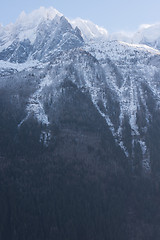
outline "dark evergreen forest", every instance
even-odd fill
[[[5,94],[0,95],[0,198],[0,240],[102,240],[160,240],[160,188],[158,176],[159,156],[153,156],[155,159],[152,169],[152,173],[148,175],[144,175],[139,158],[140,156],[139,148],[137,145],[137,162],[134,163],[134,168],[118,146],[115,143],[112,135],[104,120],[97,112],[87,95],[80,93],[77,89],[76,95],[72,93],[74,86],[71,86],[66,93],[73,99],[65,97],[61,99],[59,106],[58,120],[52,122],[51,131],[52,137],[47,147],[43,141],[39,141],[41,132],[44,127],[31,117],[18,130],[17,125],[23,112],[15,113],[15,110]],[[159,138],[157,125],[157,133],[154,128],[150,130],[153,135],[153,140],[152,145]],[[155,124],[159,121],[155,117]],[[153,147],[153,155],[156,154]],[[147,144],[152,144],[149,140]],[[81,105],[78,104],[81,99]]]

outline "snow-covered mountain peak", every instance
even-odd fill
[[[89,20],[84,20],[80,18],[78,18],[69,22],[71,23],[71,24],[74,28],[77,27],[81,30],[82,35],[85,40],[97,39],[101,38],[106,39],[108,38],[108,34],[107,30],[102,27],[100,27]]]
[[[128,32],[123,31],[119,32],[114,32],[116,33],[109,34],[109,40],[117,40],[129,43],[138,44],[143,44],[147,45],[159,50],[160,48],[160,23],[156,23],[156,24],[141,24],[137,31],[128,33]]]
[[[48,8],[40,7],[39,9],[35,10],[32,12],[28,14],[27,14],[23,11],[20,15],[16,22],[16,25],[31,26],[36,25],[34,26],[39,25],[40,22],[44,20],[52,20],[54,19],[56,15],[60,16],[64,15],[52,7]]]
[[[52,7],[48,8],[40,7],[40,8],[28,14],[26,14],[23,10],[17,20],[14,24],[12,23],[6,26],[0,26],[0,35],[0,41],[2,42],[1,46],[5,45],[4,46],[4,48],[6,47],[6,43],[9,42],[11,43],[16,39],[21,42],[25,40],[26,39],[30,40],[31,44],[33,44],[36,38],[36,33],[39,25],[43,22],[51,21],[58,16],[59,18],[64,15],[62,15],[62,14]]]
[[[14,27],[15,27],[17,31],[21,30],[21,32],[19,38],[22,42],[22,40],[27,38],[33,43],[36,37],[36,32],[38,27],[41,22],[51,21],[52,20],[57,16],[62,17],[60,16],[64,16],[62,14],[52,7],[48,8],[40,7],[40,8],[28,14],[27,14],[23,11],[20,15],[16,22]]]
[[[150,25],[146,24],[141,25],[139,29],[135,34],[133,38],[133,41],[136,42],[143,42],[153,44],[160,38],[160,23],[157,23],[155,24]]]

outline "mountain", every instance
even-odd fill
[[[133,38],[133,41],[136,42],[142,43],[150,46],[155,48],[159,50],[160,48],[160,25],[158,22],[157,24],[147,25],[142,25],[140,28],[135,34]]]
[[[154,48],[160,50],[160,24],[158,23],[154,24],[142,24],[137,31],[133,32],[116,32],[108,35],[108,39],[110,40],[114,40],[123,41],[128,43],[137,44],[144,44],[146,45]]]
[[[159,226],[159,201],[160,193],[159,189],[160,165],[159,157],[160,131],[160,86],[159,82],[160,72],[160,52],[151,39],[149,30],[155,32],[153,39],[159,38],[155,28],[148,28],[135,35],[135,44],[127,36],[124,41],[115,40],[116,35],[111,37],[106,30],[87,20],[77,19],[71,21],[53,8],[46,9],[42,7],[28,15],[23,12],[15,23],[4,27],[0,26],[0,184],[0,189],[2,193],[0,197],[0,238],[5,240],[28,239],[80,239],[149,239],[159,239],[160,235]],[[148,39],[141,37],[148,34]]]
[[[77,18],[77,19],[70,21],[69,19],[69,21],[73,27],[73,28],[78,27],[80,30],[82,34],[83,39],[86,41],[95,39],[99,40],[97,39],[104,39],[104,40],[108,39],[108,34],[107,30],[101,27],[100,27],[97,25],[88,20],[84,20],[80,18]]]
[[[78,31],[72,29],[72,28],[68,21],[57,11],[51,8],[48,11],[43,8],[38,9],[40,10],[35,11],[27,16],[25,13],[22,13],[16,23],[12,26],[8,26],[3,29],[3,33],[0,39],[1,47],[0,60],[15,62],[21,63],[26,62],[27,59],[31,59],[42,60],[42,53],[43,55],[43,61],[46,61],[45,57],[49,57],[49,54],[53,54],[53,50],[50,49],[53,44],[56,51],[64,50],[68,48],[81,46],[82,39]],[[71,43],[74,46],[70,46]]]

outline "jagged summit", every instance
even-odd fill
[[[16,23],[5,27],[1,29],[0,40],[0,60],[5,60],[12,62],[17,62],[21,63],[32,59],[45,61],[49,59],[49,56],[53,54],[53,52],[58,52],[65,49],[70,48],[79,47],[83,44],[83,40],[81,36],[81,32],[77,28],[73,29],[71,25],[68,21],[63,15],[53,8],[46,9],[42,6],[40,9],[36,10],[29,14],[22,12]]]
[[[109,33],[106,29],[95,24],[89,20],[85,20],[80,18],[78,18],[71,20],[67,18],[67,20],[72,26],[74,28],[78,27],[80,30],[83,37],[85,41],[89,41],[95,39],[99,40],[100,39],[106,41],[114,40],[123,41],[128,43],[139,44],[144,44],[152,47],[160,50],[160,23],[153,24],[149,25],[150,24],[145,24],[141,25],[137,31],[128,33],[126,32],[121,32]],[[5,47],[9,45],[9,41],[11,42],[13,36],[15,39],[15,36],[21,41],[25,39],[29,39],[32,44],[33,44],[35,40],[38,27],[40,23],[44,22],[48,23],[56,18],[60,18],[64,15],[52,7],[49,8],[41,7],[39,9],[35,10],[28,14],[23,11],[20,15],[15,23],[12,23],[4,27],[0,25],[0,41],[1,45]]]
[[[63,14],[59,12],[59,11],[52,7],[49,8],[41,7],[39,9],[35,10],[32,12],[28,14],[27,14],[23,11],[20,15],[16,22],[16,24],[21,23],[21,24],[24,23],[31,23],[31,22],[35,24],[37,24],[42,20],[52,20],[54,19],[56,15],[60,16],[64,15]]]
[[[38,30],[38,26],[43,23],[44,23],[48,24],[56,18],[58,19],[64,15],[52,7],[48,8],[40,7],[40,8],[28,14],[27,14],[23,11],[20,15],[15,23],[12,23],[4,27],[0,25],[0,42],[2,46],[1,49],[4,47],[5,49],[15,38],[16,36],[17,40],[22,41],[26,39],[30,40],[31,44],[33,44],[36,38],[36,35]],[[82,35],[85,40],[98,39],[107,39],[108,35],[108,31],[101,27],[97,25],[88,20],[85,20],[78,18],[74,20],[67,19],[67,21],[71,24],[74,29],[76,28],[80,29]]]
[[[49,22],[53,20],[57,15],[59,18],[64,15],[62,15],[62,14],[52,7],[51,7],[47,9],[43,7],[40,7],[40,8],[28,14],[27,14],[23,11],[20,15],[15,23],[12,23],[4,27],[1,27],[1,29],[0,42],[3,47],[4,44],[4,48],[17,38],[17,40],[22,41],[26,39],[29,39],[31,43],[34,43],[36,37],[36,33],[39,25],[43,22]]]

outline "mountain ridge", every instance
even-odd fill
[[[77,18],[73,20],[71,20],[67,18],[67,19],[73,27],[73,28],[77,27],[81,30],[83,37],[85,40],[89,40],[97,38],[101,39],[103,38],[106,40],[117,40],[135,44],[144,44],[150,46],[154,48],[159,49],[159,37],[160,39],[159,29],[160,23],[150,24],[142,24],[136,31],[128,33],[128,32],[123,31],[110,33],[104,28],[97,25],[93,23],[89,20],[85,20],[80,18]],[[59,12],[59,11],[52,7],[49,8],[41,7],[39,9],[35,10],[28,14],[26,14],[23,10],[19,16],[15,23],[11,23],[5,26],[0,25],[0,32],[10,31],[17,26],[20,29],[20,25],[27,28],[27,23],[30,29],[33,26],[32,28],[36,30],[36,26],[42,21],[53,20],[53,19],[56,15],[60,17],[61,16],[63,16],[63,14]],[[30,37],[32,44],[35,38],[34,35],[34,31],[29,32],[28,30],[28,34],[26,31],[26,37]],[[25,40],[25,34],[20,37]]]
[[[0,60],[1,73],[4,79],[8,71],[18,71],[19,73],[27,71],[34,72],[34,69],[39,68],[43,76],[37,86],[37,90],[27,99],[26,112],[26,116],[20,120],[18,124],[19,128],[32,115],[43,125],[49,126],[49,116],[47,116],[45,108],[46,99],[44,103],[43,96],[50,87],[54,90],[53,86],[58,89],[60,85],[69,74],[73,82],[79,88],[88,91],[93,103],[100,115],[104,118],[112,133],[116,142],[124,152],[127,158],[134,159],[135,153],[134,147],[138,144],[141,150],[143,170],[150,173],[151,167],[150,150],[147,145],[146,134],[152,122],[152,110],[150,109],[145,95],[146,87],[152,96],[155,110],[159,104],[159,97],[160,91],[157,77],[160,73],[159,65],[160,53],[157,49],[152,48],[146,45],[127,43],[115,40],[109,40],[107,32],[95,25],[86,21],[78,20],[78,28],[75,22],[67,20],[63,15],[53,8],[46,9],[41,8],[28,15],[22,13],[12,30],[16,32],[13,38],[13,42],[5,43],[6,48],[1,47],[0,56]],[[130,130],[128,129],[130,137],[129,143],[125,138],[124,125],[125,120],[129,123]],[[32,42],[29,35],[25,35],[28,28],[34,31],[34,41]],[[56,98],[59,94],[57,89],[54,94],[48,93],[54,96],[47,100],[54,102]],[[43,131],[44,138],[50,139],[50,130]],[[144,120],[137,118],[143,108]],[[32,24],[33,19],[37,19],[38,17],[39,21]],[[54,82],[54,78],[58,80],[57,87]],[[87,26],[88,22],[90,28],[83,28],[83,25]],[[18,26],[22,26],[17,34]],[[81,33],[79,27],[85,31]],[[79,84],[76,79],[81,79]],[[1,43],[3,38],[3,33],[1,36]],[[90,31],[87,38],[87,31]],[[52,71],[46,70],[51,68]]]

